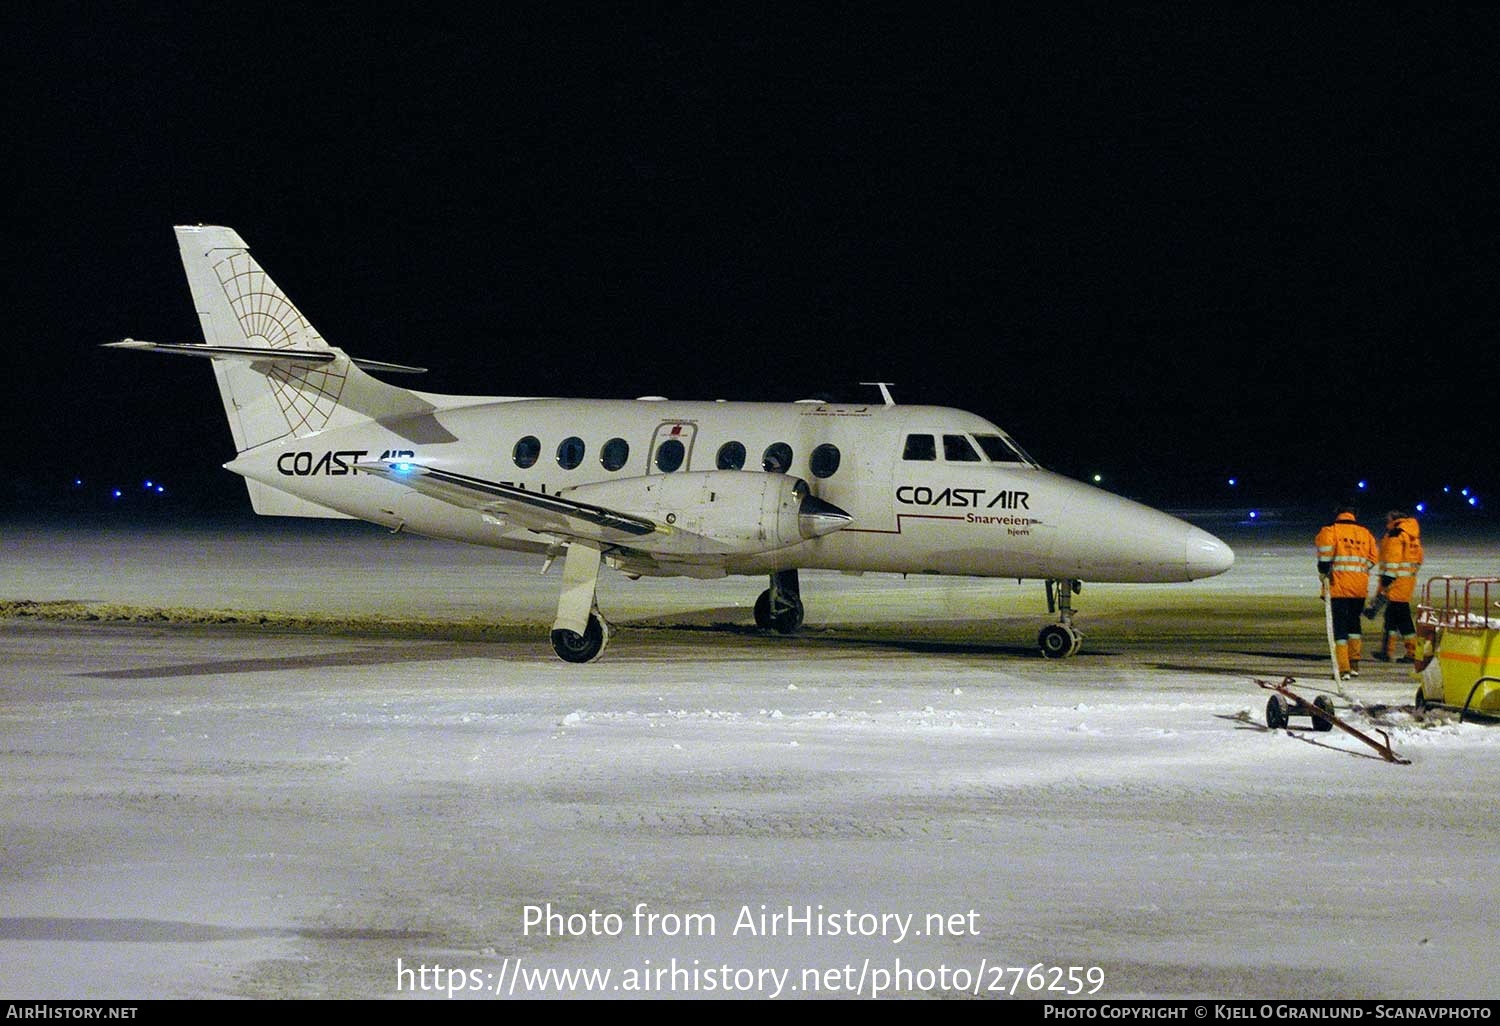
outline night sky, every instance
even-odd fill
[[[1170,508],[1268,503],[1329,507],[1364,477],[1378,503],[1432,501],[1444,483],[1500,496],[1496,417],[1500,327],[1500,16],[1477,12],[1176,7],[1002,16],[982,7],[873,14],[861,5],[807,5],[730,14],[680,5],[573,9],[550,4],[389,20],[367,4],[337,15],[241,6],[132,16],[80,4],[6,14],[9,307],[16,357],[2,387],[15,474],[1,497],[15,508],[99,501],[104,489],[161,479],[195,509],[249,509],[241,482],[218,467],[234,453],[206,364],[97,349],[118,337],[201,341],[171,226],[194,222],[229,224],[326,338],[356,355],[433,368],[403,383],[433,392],[748,399],[875,398],[859,381],[894,381],[897,400],[964,407],[993,419],[1049,467]]]

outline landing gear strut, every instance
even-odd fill
[[[566,662],[585,663],[598,658],[607,645],[610,633],[608,624],[599,613],[596,601],[596,588],[601,559],[601,550],[576,542],[568,546],[563,572],[563,582],[556,619],[551,632],[551,640],[555,653]]]
[[[1050,660],[1070,657],[1079,650],[1084,636],[1072,626],[1073,609],[1071,603],[1071,595],[1081,592],[1082,582],[1075,579],[1047,579],[1046,584],[1048,612],[1058,612],[1059,621],[1042,629],[1038,636],[1038,644],[1042,655]]]
[[[764,629],[773,629],[780,634],[792,634],[802,625],[804,617],[804,608],[801,601],[797,569],[791,569],[770,574],[770,587],[759,596],[754,607],[755,624]]]

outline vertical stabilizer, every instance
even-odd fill
[[[432,405],[407,390],[386,384],[361,371],[343,352],[330,346],[252,257],[244,240],[230,227],[177,226],[179,248],[207,346],[332,352],[337,358],[327,361],[214,359],[213,366],[238,453],[287,436],[298,437],[367,420],[404,417],[432,411]]]

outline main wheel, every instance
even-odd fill
[[[790,634],[799,629],[803,622],[804,616],[804,610],[800,601],[793,605],[771,616],[771,627],[779,633],[784,634]]]
[[[567,629],[554,629],[551,633],[551,641],[557,655],[564,660],[573,663],[585,663],[594,660],[601,654],[606,642],[606,633],[601,620],[597,614],[590,614],[583,635]]]
[[[754,605],[754,619],[756,626],[765,629],[771,629],[770,598],[770,592],[768,588],[760,594]]]
[[[1038,644],[1042,655],[1049,659],[1059,659],[1074,656],[1081,644],[1082,636],[1066,624],[1056,623],[1043,628],[1038,637]]]
[[[1314,700],[1313,705],[1328,714],[1331,718],[1334,714],[1335,707],[1333,701],[1328,695],[1318,695]],[[1313,716],[1313,730],[1323,732],[1331,731],[1333,726],[1331,720],[1326,720],[1321,717]]]
[[[779,633],[786,634],[794,633],[802,625],[804,618],[804,607],[800,601],[774,614],[771,609],[771,594],[768,588],[759,595],[754,607],[754,617],[756,625],[763,629],[773,629]]]
[[[1273,694],[1268,700],[1266,710],[1266,724],[1271,729],[1281,729],[1287,727],[1289,720],[1287,702],[1281,695]]]

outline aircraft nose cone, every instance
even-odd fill
[[[848,525],[852,519],[851,515],[835,505],[808,494],[802,500],[798,508],[798,531],[805,540],[831,533]]]
[[[1189,579],[1195,580],[1222,574],[1231,568],[1235,558],[1232,549],[1222,541],[1205,531],[1194,527],[1189,532],[1186,548],[1186,561]]]

